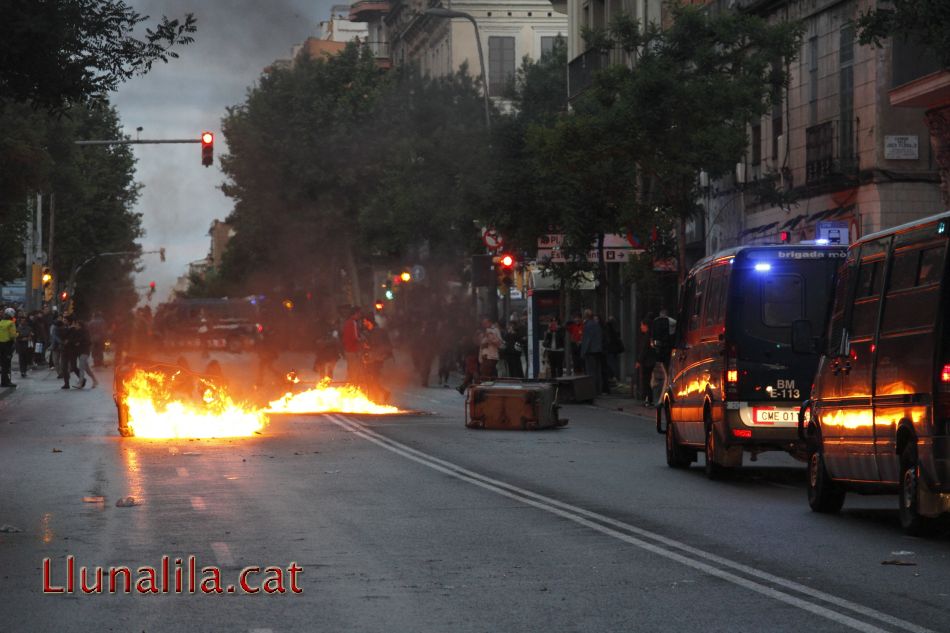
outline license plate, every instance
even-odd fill
[[[798,420],[798,408],[761,407],[753,407],[753,420],[755,424],[762,425],[773,425],[777,424],[782,425],[797,424]]]

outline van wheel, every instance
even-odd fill
[[[713,480],[717,480],[722,479],[728,475],[729,469],[716,462],[714,457],[716,450],[717,442],[715,430],[712,424],[706,424],[705,452],[705,473],[708,479]]]
[[[845,492],[837,486],[828,474],[821,451],[815,449],[809,454],[808,465],[808,486],[807,490],[809,506],[813,511],[823,513],[838,513],[842,507],[845,499]]]
[[[666,460],[669,467],[676,469],[687,469],[695,459],[695,453],[683,447],[676,438],[675,430],[669,419],[668,407],[664,407],[667,411],[667,423],[665,436],[666,444]]]
[[[933,521],[919,514],[918,502],[919,468],[916,444],[910,444],[904,448],[900,458],[900,474],[899,513],[901,525],[905,532],[911,535],[918,536],[927,535],[933,526]]]

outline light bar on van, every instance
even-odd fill
[[[761,262],[754,265],[754,269],[759,272],[767,272],[771,270],[771,264],[766,262]]]
[[[815,245],[828,245],[830,242],[830,240],[826,238],[819,238],[814,240]]]

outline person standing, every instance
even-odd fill
[[[58,318],[50,325],[50,368],[55,369],[58,379],[63,379],[61,363],[62,343],[60,335],[64,326],[63,320]]]
[[[497,376],[497,365],[503,341],[498,326],[485,316],[482,320],[482,327],[477,336],[479,347],[479,372],[481,380],[489,380]]]
[[[382,368],[385,362],[393,358],[393,348],[389,337],[385,329],[379,325],[371,313],[364,321],[364,330],[366,334],[366,348],[363,355],[363,369],[362,373],[363,381],[362,386],[366,394],[373,402],[384,403],[389,401],[390,392],[383,387],[381,381]]]
[[[106,333],[107,328],[101,312],[97,311],[88,324],[88,330],[91,343],[91,350],[93,367],[104,367],[104,353]]]
[[[564,329],[560,327],[557,317],[553,317],[548,326],[548,330],[545,334],[542,344],[547,355],[551,378],[560,378],[563,374],[565,334]]]
[[[79,334],[73,315],[67,315],[65,318],[65,323],[59,334],[60,339],[62,343],[62,350],[60,355],[61,363],[61,370],[64,382],[62,389],[70,389],[70,374],[75,373],[80,380],[82,376],[78,369],[77,362],[79,354]]]
[[[16,350],[21,378],[26,378],[28,369],[32,366],[33,356],[33,328],[28,318],[21,311],[16,320]]]
[[[97,387],[99,383],[90,366],[90,361],[92,344],[90,334],[88,328],[84,322],[76,320],[77,360],[77,364],[81,381],[78,388],[83,389],[86,384],[86,374],[92,379],[92,388]]]
[[[568,335],[566,340],[571,356],[573,372],[575,375],[584,371],[583,359],[581,353],[581,347],[584,325],[580,314],[576,314],[565,326]]]
[[[639,323],[639,335],[637,339],[638,352],[636,365],[637,373],[638,397],[643,398],[644,406],[653,406],[654,402],[651,385],[651,379],[656,361],[656,352],[651,343],[650,336],[650,329],[653,319],[652,312]]]
[[[609,385],[613,381],[620,381],[620,355],[625,352],[625,347],[615,318],[611,316],[607,318],[603,327],[604,341],[604,350],[606,363],[604,372],[605,378],[605,384]]]
[[[516,318],[513,314],[513,319],[509,321],[508,327],[504,336],[504,347],[502,354],[507,370],[507,376],[511,378],[515,378],[519,379],[524,378],[524,374],[521,360],[522,356],[522,348],[519,329]]]
[[[603,383],[602,369],[601,365],[603,356],[603,334],[601,325],[594,317],[593,312],[589,309],[584,311],[584,321],[580,353],[583,358],[585,373],[594,379],[595,394],[610,393]]]
[[[17,387],[11,380],[12,364],[12,360],[17,332],[15,321],[15,311],[11,308],[7,308],[0,319],[0,387]]]
[[[364,342],[360,331],[361,311],[360,307],[352,307],[349,315],[342,325],[342,342],[346,367],[346,382],[353,384],[359,384],[361,380],[362,355]]]

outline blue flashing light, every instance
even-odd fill
[[[945,233],[946,229],[946,222],[943,222],[943,221],[938,224],[937,233],[941,234]]]
[[[819,238],[815,240],[815,244],[818,245],[828,245],[830,242],[830,240],[826,238]]]
[[[388,300],[393,300],[394,296],[392,290],[388,289],[385,292],[385,298]]]
[[[769,263],[761,262],[754,265],[754,269],[759,272],[767,272],[771,270],[771,264]]]

